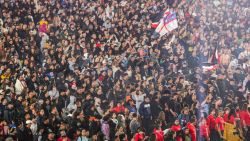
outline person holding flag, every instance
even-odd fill
[[[169,33],[175,29],[178,28],[178,23],[177,19],[176,14],[174,11],[167,9],[164,13],[163,17],[161,18],[159,22],[152,23],[151,26],[152,28],[156,28],[155,31],[155,33],[159,34],[161,38],[163,35],[164,37],[164,35]]]

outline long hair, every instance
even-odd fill
[[[158,118],[159,120],[163,120],[164,122],[165,118],[165,114],[164,111],[161,111],[159,114]]]

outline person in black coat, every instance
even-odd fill
[[[30,91],[35,91],[37,87],[35,86],[37,85],[36,82],[36,76],[32,76],[31,78],[27,78],[26,80],[27,86],[28,87]]]
[[[28,120],[26,122],[26,127],[21,121],[19,124],[17,128],[17,135],[18,141],[33,141],[33,136],[32,132],[30,128],[31,124],[32,121]]]
[[[159,114],[162,110],[161,104],[160,103],[160,99],[158,97],[154,97],[154,98],[150,105],[151,105],[151,107],[152,115],[153,119],[157,119]]]
[[[139,109],[139,113],[142,119],[142,124],[145,129],[147,134],[150,134],[151,133],[151,129],[152,115],[151,108],[150,99],[147,97],[145,98],[143,104],[142,102]]]
[[[26,122],[26,126],[24,128],[24,137],[25,141],[33,141],[33,135],[31,129],[30,129],[32,121],[31,120],[27,120]]]

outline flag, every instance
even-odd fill
[[[216,47],[214,56],[213,57],[212,61],[215,63],[220,64],[220,55],[218,51],[217,47]]]
[[[211,59],[211,63],[204,63],[206,64],[202,66],[203,70],[207,71],[211,71],[215,70],[219,67],[218,64],[220,64],[220,55],[218,51],[218,47],[216,47],[213,54]]]
[[[235,125],[229,123],[225,123],[224,128],[224,135],[223,135],[226,141],[241,141],[241,140],[237,134],[234,134],[234,132],[236,132],[235,128],[236,129]]]
[[[208,71],[212,71],[217,69],[218,67],[218,65],[211,65],[207,66],[202,66],[203,70]]]
[[[48,27],[48,22],[45,20],[43,19],[39,21],[39,32],[46,33],[48,30],[47,25]]]
[[[169,33],[175,29],[178,28],[178,24],[176,16],[176,13],[172,11],[168,10],[167,9],[164,13],[163,17],[159,22],[153,23],[151,25],[152,28],[156,28],[155,31],[156,33],[160,34],[160,37],[168,33]]]

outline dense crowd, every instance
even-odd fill
[[[34,0],[0,0],[0,140],[37,141],[102,141],[106,140],[113,141],[131,140],[138,141],[148,140],[153,141],[222,141],[226,123],[234,125],[233,132],[241,140],[250,140],[250,17],[249,0],[46,0],[42,1]],[[151,24],[160,20],[163,13],[167,8],[177,12],[178,28],[170,33],[161,37],[155,37]],[[216,70],[204,70],[203,66],[208,63],[217,65]],[[215,63],[215,50],[220,55]]]

